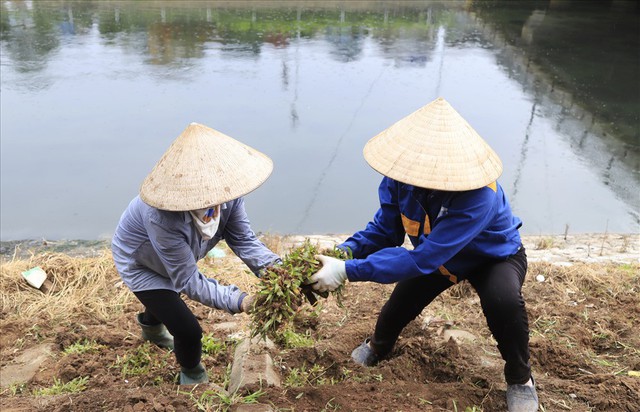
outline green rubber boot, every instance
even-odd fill
[[[200,363],[193,368],[188,369],[183,367],[181,369],[179,380],[180,385],[191,385],[203,383],[208,383],[208,376],[206,371],[202,363]]]
[[[142,338],[147,341],[153,342],[160,347],[173,350],[174,348],[174,341],[173,336],[169,333],[164,324],[152,325],[147,325],[142,322],[143,314],[140,312],[137,316],[137,321],[141,328],[142,332]]]

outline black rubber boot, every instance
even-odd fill
[[[153,342],[160,347],[173,350],[174,348],[174,341],[173,336],[169,333],[164,324],[161,323],[157,325],[147,325],[142,322],[143,314],[139,313],[137,316],[137,321],[141,328],[142,332],[142,338],[147,341]]]

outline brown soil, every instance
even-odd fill
[[[394,286],[352,282],[345,288],[342,308],[331,298],[325,301],[316,319],[307,312],[300,328],[316,340],[312,347],[274,349],[271,354],[282,376],[282,388],[267,387],[257,401],[278,410],[305,411],[506,411],[505,384],[502,373],[503,363],[488,330],[477,296],[464,282],[442,295],[405,329],[390,358],[369,369],[351,362],[349,353],[372,332],[379,310]],[[243,404],[243,392],[213,401],[209,385],[182,387],[176,385],[178,367],[171,353],[142,342],[134,318],[141,305],[123,288],[106,258],[76,258],[88,264],[90,274],[97,272],[97,265],[105,265],[105,284],[92,294],[100,296],[104,307],[94,309],[94,302],[78,297],[60,316],[52,306],[33,312],[33,305],[48,297],[20,282],[20,270],[46,261],[36,255],[30,260],[5,263],[2,269],[2,308],[0,344],[3,388],[0,398],[0,411],[183,411],[204,410],[234,410]],[[570,266],[533,261],[523,291],[527,304],[531,333],[531,360],[543,411],[640,411],[640,379],[633,372],[640,371],[640,266],[633,255],[628,263],[574,263]],[[248,334],[249,318],[245,315],[233,316],[193,302],[187,302],[200,319],[204,332],[227,344],[219,354],[203,356],[212,382],[226,388],[237,339]],[[256,283],[227,249],[227,257],[202,263],[202,271],[227,283],[235,283],[250,291]],[[11,367],[36,348],[46,348],[47,353],[34,376],[25,381],[11,381]],[[84,392],[36,396],[35,391],[82,377],[89,377]],[[150,354],[145,373],[125,375],[124,361],[139,353]],[[62,352],[73,344],[87,340],[100,344],[94,351],[79,355]],[[83,270],[74,265],[70,273],[58,274],[52,295],[64,293],[62,276],[75,276]],[[458,339],[444,339],[452,331],[469,331]],[[117,304],[110,300],[121,294],[126,297]],[[545,276],[544,283],[534,280],[539,273]],[[215,327],[224,323],[232,329]]]

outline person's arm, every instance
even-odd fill
[[[354,258],[364,258],[382,249],[394,247],[402,245],[404,241],[405,233],[401,218],[397,196],[399,183],[389,178],[384,177],[380,185],[378,191],[380,203],[380,207],[374,217],[373,221],[369,222],[365,229],[356,233],[337,247],[344,249],[350,249]]]
[[[229,204],[230,210],[230,214],[224,229],[223,237],[227,244],[231,249],[251,270],[255,274],[259,276],[260,271],[264,268],[281,262],[281,258],[265,246],[256,236],[252,229],[246,212],[243,197]]]
[[[461,192],[455,196],[448,210],[448,214],[441,219],[428,236],[423,235],[418,246],[412,251],[402,248],[389,248],[383,249],[363,259],[347,260],[345,266],[347,277],[350,281],[371,281],[379,283],[391,283],[418,276],[431,274],[457,254],[491,223],[494,218],[497,208],[497,204],[495,192],[487,187],[473,191]]]
[[[230,313],[241,313],[241,304],[246,294],[234,285],[225,286],[218,284],[215,280],[206,278],[198,269],[194,255],[187,241],[188,237],[184,229],[185,222],[176,217],[180,216],[174,212],[151,212],[145,223],[150,241],[154,249],[165,268],[175,289],[179,293],[183,293],[190,298],[205,305],[226,311]]]

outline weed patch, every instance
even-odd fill
[[[349,258],[348,253],[337,248],[320,251],[308,239],[301,246],[292,249],[283,259],[282,265],[274,266],[267,269],[261,278],[260,286],[252,314],[251,336],[269,337],[276,342],[281,344],[287,339],[283,335],[305,301],[305,295],[312,301],[315,295],[307,284],[310,280],[311,276],[321,268],[320,262],[314,256],[322,254],[342,259]],[[343,285],[332,293],[340,304],[343,291]]]
[[[78,377],[66,383],[60,382],[62,381],[54,377],[54,383],[51,387],[40,389],[34,391],[34,395],[37,396],[55,395],[71,393],[78,393],[84,391],[87,387],[89,377]]]

